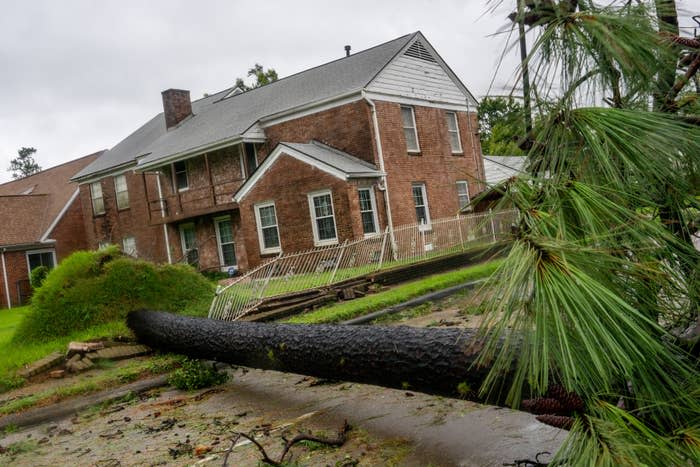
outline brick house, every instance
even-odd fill
[[[62,259],[74,251],[88,247],[84,227],[83,212],[78,186],[69,180],[72,176],[98,158],[99,152],[54,167],[23,178],[0,185],[0,308],[6,308],[25,303],[31,292],[29,277],[31,270],[41,265],[52,268]]]
[[[170,89],[162,92],[163,110],[74,177],[79,183],[88,241],[92,248],[111,241],[150,260],[175,262],[187,260],[205,270],[250,269],[270,256],[373,235],[400,225],[455,215],[471,196],[482,190],[483,164],[477,129],[476,100],[419,31],[248,91],[233,87],[192,102],[186,90]]]

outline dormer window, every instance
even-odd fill
[[[188,178],[187,167],[186,161],[178,161],[173,164],[173,168],[175,188],[178,191],[184,191],[188,190],[189,186]]]
[[[247,167],[247,172],[248,178],[252,174],[257,167],[258,166],[257,153],[256,149],[254,144],[250,143],[244,143],[244,149]]]

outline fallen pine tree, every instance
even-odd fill
[[[224,321],[186,317],[158,311],[140,310],[129,313],[128,324],[140,342],[156,349],[183,354],[195,358],[201,358],[261,369],[269,369],[331,379],[337,379],[394,388],[409,389],[455,397],[477,399],[477,392],[490,368],[475,365],[481,346],[474,329],[323,325],[303,325]],[[492,402],[503,403],[505,392],[511,383],[510,372],[503,375],[502,392],[490,394],[487,399]]]

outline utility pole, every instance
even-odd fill
[[[518,0],[516,20],[518,24],[520,52],[523,83],[523,107],[525,115],[525,133],[529,143],[529,135],[532,129],[532,122],[530,98],[530,90],[529,71],[527,61],[527,47],[526,42],[524,16],[525,0]]]

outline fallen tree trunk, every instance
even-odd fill
[[[157,311],[139,310],[129,314],[128,325],[133,330],[139,341],[153,348],[187,355],[191,357],[207,359],[261,369],[269,369],[318,377],[372,384],[388,387],[419,390],[424,392],[477,399],[476,392],[490,369],[473,365],[482,346],[475,338],[476,331],[472,329],[325,325],[302,325],[223,321],[186,317]],[[502,402],[503,396],[496,393],[487,399],[492,402]],[[509,388],[510,375],[504,375],[502,388]]]

